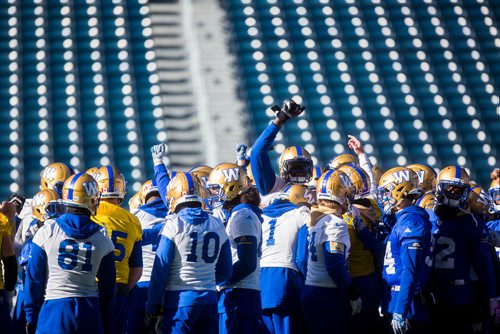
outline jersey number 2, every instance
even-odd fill
[[[78,255],[80,251],[80,245],[81,245],[85,254],[84,257],[84,261],[82,265],[82,271],[87,271],[87,272],[92,270],[91,259],[93,249],[91,242],[86,242],[81,244],[75,240],[71,239],[65,239],[60,243],[59,250],[58,263],[61,268],[67,270],[71,270],[76,268],[78,264]]]
[[[202,258],[205,263],[213,263],[218,256],[220,241],[218,234],[214,232],[208,232],[203,238],[202,254]],[[198,241],[198,233],[193,231],[190,235],[191,241],[191,248],[190,253],[187,257],[187,262],[196,262],[197,260],[196,250]],[[211,257],[208,253],[208,249],[210,242],[213,238],[214,242],[214,251]]]

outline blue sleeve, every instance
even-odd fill
[[[129,267],[143,267],[142,248],[142,243],[139,239],[139,241],[136,241],[133,247],[131,254],[129,258]]]
[[[481,300],[487,300],[496,297],[496,286],[495,273],[488,240],[488,231],[486,225],[481,221],[479,221],[473,241],[470,251],[471,251],[472,264],[473,268],[481,283]]]
[[[36,323],[42,300],[43,288],[46,282],[47,268],[47,256],[44,250],[36,244],[33,244],[31,249],[30,260],[29,258],[26,274],[24,307],[26,314],[26,322]]]
[[[308,243],[307,239],[308,235],[308,230],[307,225],[303,225],[298,231],[297,242],[296,264],[304,280],[307,273],[308,249]]]
[[[350,278],[347,267],[347,263],[344,253],[332,253],[330,247],[330,243],[328,242],[323,243],[323,248],[325,264],[328,273],[339,289],[347,292],[350,282]]]
[[[363,244],[364,248],[368,250],[372,255],[374,259],[374,263],[377,273],[382,272],[383,266],[383,262],[384,254],[385,250],[382,243],[378,240],[375,232],[371,231],[367,228],[364,228],[356,234],[358,238]]]
[[[226,281],[231,277],[232,271],[232,257],[229,240],[228,240],[222,245],[216,266],[216,284]]]
[[[99,295],[100,301],[101,311],[103,315],[103,319],[105,323],[108,323],[110,314],[111,306],[111,302],[115,294],[116,284],[116,279],[115,256],[113,251],[112,251],[101,259],[101,262],[97,274]]]
[[[162,236],[157,250],[151,275],[151,278],[148,291],[148,298],[146,304],[146,312],[152,314],[159,314],[160,312],[163,296],[167,286],[168,282],[170,267],[174,259],[175,249],[175,245],[172,240],[164,236]]]
[[[416,291],[418,280],[418,276],[425,270],[427,270],[425,262],[426,253],[421,245],[422,241],[422,238],[413,237],[413,238],[404,239],[400,249],[400,255],[402,267],[400,282],[400,289],[394,312],[401,314],[406,318],[411,304],[413,300]]]
[[[255,182],[258,190],[261,195],[267,195],[272,189],[276,181],[276,175],[274,174],[269,155],[269,150],[272,146],[272,144],[277,134],[281,128],[271,122],[258,138],[252,147],[250,159],[250,164]]]
[[[160,237],[160,233],[164,225],[163,222],[161,225],[160,223],[155,225],[151,228],[145,229],[142,230],[142,246],[153,244],[157,244],[159,241]]]
[[[257,241],[256,237],[252,236],[243,236],[236,239],[237,247],[238,260],[233,266],[232,274],[227,284],[232,284],[236,283],[240,281],[252,273],[257,267],[257,256],[258,248]]]
[[[168,210],[169,207],[167,197],[167,187],[170,181],[170,177],[168,173],[167,169],[164,164],[154,165],[154,176],[158,189],[161,198]]]

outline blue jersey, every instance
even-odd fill
[[[430,268],[431,242],[431,231],[432,227],[428,215],[424,209],[416,206],[411,206],[402,210],[396,214],[396,222],[387,238],[386,251],[384,260],[383,279],[391,291],[386,291],[384,303],[384,310],[387,306],[388,313],[398,313],[410,319],[415,319],[422,320],[421,315],[414,309],[413,300],[415,294],[419,292],[428,280]]]
[[[272,192],[276,182],[276,175],[274,174],[268,152],[277,134],[281,128],[272,123],[270,123],[255,142],[252,148],[250,159],[250,167],[258,190],[261,195],[266,195]]]
[[[492,243],[495,248],[496,255],[499,261],[500,261],[500,219],[495,219],[497,220],[492,220],[487,222],[487,226],[489,230]]]
[[[443,305],[467,305],[473,303],[473,291],[471,283],[471,270],[472,268],[480,280],[483,299],[495,297],[495,282],[488,241],[488,232],[484,223],[476,219],[470,214],[460,214],[451,219],[440,219],[433,228],[434,249],[433,253],[434,261],[430,280],[431,288],[436,298],[437,303]]]

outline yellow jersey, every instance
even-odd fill
[[[11,234],[11,226],[7,217],[2,213],[0,213],[0,252],[2,248],[2,242],[5,235],[10,236]],[[4,290],[3,270],[3,266],[1,262],[0,265],[0,290]]]
[[[142,250],[141,246],[142,232],[141,224],[136,216],[117,205],[102,201],[101,200],[96,215],[91,218],[98,224],[105,227],[114,245],[114,249],[116,268],[116,283],[128,284],[130,267],[142,267]],[[138,248],[140,252],[140,264],[138,266],[137,257],[131,253]]]
[[[374,258],[370,251],[367,250],[360,239],[358,239],[356,230],[354,225],[354,221],[352,216],[344,213],[343,217],[348,226],[348,230],[350,238],[351,246],[348,261],[349,272],[351,277],[357,277],[369,275],[375,271]],[[363,219],[363,223],[368,226],[367,222],[364,218],[360,217],[359,219]]]

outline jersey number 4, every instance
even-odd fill
[[[87,271],[87,272],[92,270],[91,259],[93,248],[91,242],[80,243],[75,240],[71,239],[64,239],[60,244],[59,248],[58,263],[61,268],[65,270],[74,270],[81,262],[81,271]],[[83,258],[83,262],[78,260],[82,260],[82,256],[79,256],[81,250],[84,253]]]
[[[220,240],[218,234],[214,232],[207,232],[203,238],[202,254],[200,255],[205,263],[213,263],[216,259],[218,255],[219,250]],[[190,235],[191,241],[191,248],[190,253],[187,257],[187,262],[197,262],[197,257],[196,252],[198,240],[198,233],[193,231]],[[211,240],[214,240],[214,250],[212,255],[209,255],[209,247]]]

